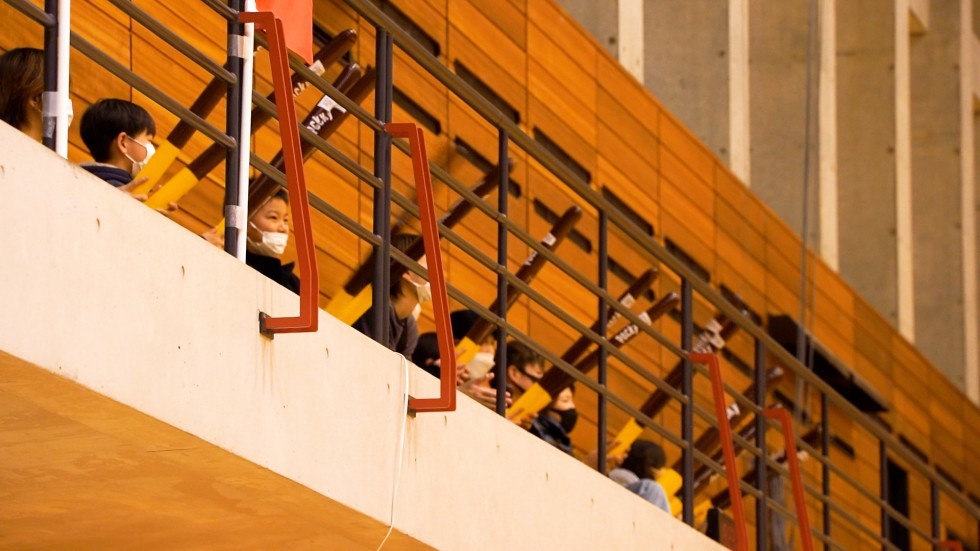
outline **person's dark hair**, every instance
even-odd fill
[[[659,469],[665,464],[666,460],[665,454],[662,447],[651,441],[642,439],[638,439],[632,445],[626,458],[620,467],[632,472],[642,479],[652,477],[651,469]]]
[[[440,377],[440,366],[430,363],[440,358],[440,352],[438,346],[437,335],[434,331],[420,334],[417,342],[416,347],[412,355],[412,362],[427,372],[436,377]]]
[[[506,356],[507,360],[507,366],[513,366],[527,376],[526,366],[536,363],[543,363],[542,357],[524,344],[514,341],[507,342]]]
[[[479,318],[477,314],[471,310],[457,310],[450,313],[450,319],[453,335],[455,339],[460,339],[466,336],[469,331]]]
[[[0,56],[0,119],[21,130],[25,129],[30,100],[37,100],[40,108],[40,99],[44,89],[43,69],[44,61],[44,54],[42,50],[34,48],[23,47],[10,50]]]
[[[391,246],[396,249],[404,253],[421,237],[416,234],[403,233],[401,234],[396,234],[391,236]],[[399,277],[399,280],[393,281],[390,282],[390,286],[389,293],[392,298],[396,298],[401,296],[402,292]]]
[[[80,131],[81,137],[96,162],[107,162],[110,157],[111,145],[118,135],[122,132],[131,137],[135,137],[144,131],[155,136],[156,128],[153,119],[145,109],[131,102],[120,99],[111,98],[98,100],[87,109],[81,118]]]

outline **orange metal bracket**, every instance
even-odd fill
[[[265,31],[269,48],[276,107],[279,122],[285,171],[295,234],[297,238],[297,261],[302,277],[300,283],[300,311],[297,317],[271,317],[264,313],[259,314],[260,331],[271,338],[276,333],[303,332],[316,332],[318,324],[318,288],[319,280],[314,248],[302,152],[294,103],[282,22],[270,12],[243,12],[238,15],[241,22],[255,24],[256,28]]]
[[[792,480],[795,508],[801,534],[803,551],[814,551],[813,543],[805,500],[805,495],[794,436],[792,417],[788,410],[781,408],[765,408],[764,415],[768,418],[777,420],[781,423],[785,444],[785,456],[787,460]]]
[[[964,549],[962,543],[958,541],[954,540],[945,540],[943,541],[937,542],[936,547],[938,549],[949,549],[953,551],[963,551]]]
[[[732,513],[736,531],[737,551],[748,551],[748,540],[742,493],[739,486],[740,480],[728,417],[726,411],[726,402],[718,355],[713,353],[691,353],[687,356],[691,361],[708,366],[710,374],[715,412],[717,419],[730,497]]]
[[[392,136],[409,140],[421,222],[421,230],[425,253],[428,265],[429,279],[432,290],[433,306],[438,345],[441,359],[440,388],[440,396],[436,398],[410,398],[409,409],[416,412],[429,412],[452,411],[456,410],[456,360],[454,342],[450,321],[448,299],[443,269],[431,179],[423,132],[413,123],[388,123],[385,128]]]

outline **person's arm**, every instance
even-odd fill
[[[398,343],[398,352],[410,360],[412,357],[417,346],[419,335],[418,326],[414,317],[410,316],[405,320],[405,329]]]
[[[459,390],[479,403],[491,409],[495,409],[496,405],[497,390],[487,385],[493,378],[493,373],[491,372],[481,377],[473,379],[458,385]],[[511,402],[511,398],[508,392],[505,398],[505,403],[509,406]]]

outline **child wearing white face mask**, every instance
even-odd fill
[[[95,162],[91,163],[81,163],[81,167],[117,188],[127,191],[139,183],[132,178],[147,164],[154,153],[154,147],[149,140],[155,135],[156,129],[153,119],[145,109],[129,101],[111,98],[98,100],[87,109],[81,118],[80,133]]]
[[[300,279],[293,273],[294,263],[282,264],[280,258],[287,246],[289,234],[289,213],[288,196],[284,191],[280,191],[257,209],[249,219],[246,237],[246,263],[253,268],[269,278],[297,294],[300,288]]]
[[[409,270],[396,280],[392,281],[389,291],[390,302],[387,316],[388,330],[388,341],[382,344],[410,359],[416,347],[419,335],[417,322],[412,314],[416,307],[431,301],[431,289],[429,283]],[[352,325],[355,329],[377,340],[372,328],[373,306]],[[391,246],[405,253],[420,236],[411,234],[392,235]],[[424,255],[418,262],[424,268],[428,267]]]

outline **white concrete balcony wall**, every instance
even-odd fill
[[[378,520],[388,521],[405,383],[402,359],[321,311],[317,334],[279,335],[271,342],[258,334],[257,312],[289,316],[299,307],[296,297],[177,225],[0,123],[0,189],[6,202],[6,237],[0,240],[3,276],[0,348],[257,463]],[[456,413],[424,414],[408,418],[401,487],[396,501],[395,526],[399,530],[439,549],[722,549],[716,543],[462,396]],[[408,383],[413,395],[434,395],[437,381],[411,365]]]

